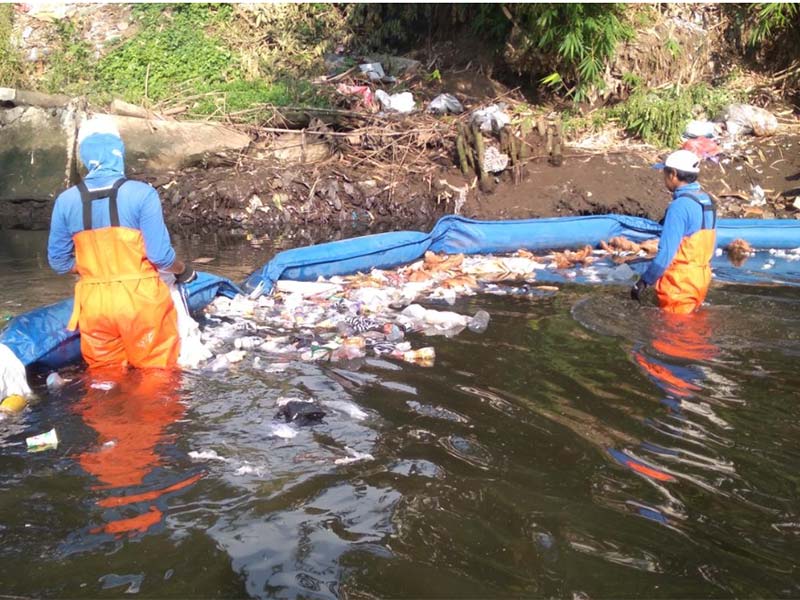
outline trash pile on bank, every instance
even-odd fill
[[[720,169],[723,175],[722,182],[726,190],[719,194],[718,216],[725,216],[766,219],[795,217],[800,208],[800,202],[779,191],[764,188],[759,182],[764,169],[769,166],[763,150],[752,143],[753,138],[768,138],[780,133],[780,126],[776,116],[766,109],[747,104],[731,104],[714,120],[692,120],[685,126],[681,148],[693,152],[708,166]],[[742,172],[750,168],[748,189],[733,189],[726,183],[733,171]],[[781,157],[784,151],[792,153],[793,141],[780,141]],[[770,142],[762,142],[761,146],[769,146]],[[778,160],[773,162],[784,162],[782,158]]]
[[[483,293],[497,295],[549,296],[560,290],[554,283],[581,279],[587,282],[628,282],[635,274],[625,261],[651,256],[652,244],[634,244],[622,238],[613,238],[604,249],[594,250],[588,246],[580,250],[559,252],[537,256],[523,249],[506,256],[482,255],[438,255],[428,251],[423,259],[394,270],[374,269],[368,273],[332,277],[311,282],[279,280],[272,294],[255,298],[239,295],[232,299],[218,297],[206,309],[203,343],[217,355],[202,367],[211,372],[224,370],[254,352],[253,364],[258,368],[263,358],[272,369],[293,361],[345,361],[371,356],[429,367],[434,365],[437,350],[429,343],[418,344],[417,340],[433,336],[453,337],[467,329],[476,334],[482,334],[490,324],[491,316],[483,309],[471,315],[450,310],[459,298]]]

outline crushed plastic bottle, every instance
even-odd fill
[[[356,336],[354,337],[345,338],[341,346],[335,350],[333,352],[331,356],[332,360],[349,360],[363,357],[366,353],[366,343],[363,337]]]
[[[51,372],[48,376],[46,380],[46,385],[49,391],[53,392],[58,390],[62,388],[67,382],[56,372]]]
[[[259,348],[263,344],[264,340],[258,337],[254,336],[247,336],[234,339],[234,347],[238,350],[243,350]]]
[[[490,317],[489,313],[483,310],[479,310],[470,320],[466,327],[476,333],[484,333],[488,327],[490,321]]]
[[[433,362],[435,359],[435,349],[432,347],[424,347],[419,349],[403,352],[401,358],[406,362],[420,365],[421,366],[433,366]]]

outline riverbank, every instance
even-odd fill
[[[469,218],[496,220],[615,213],[662,219],[669,198],[659,174],[650,167],[664,154],[652,149],[619,147],[597,153],[567,146],[560,167],[543,158],[527,161],[516,184],[512,172],[498,174],[492,191],[482,191],[476,177],[466,178],[455,165],[437,164],[422,178],[415,173],[378,172],[364,168],[350,168],[337,156],[313,165],[296,165],[292,168],[249,162],[234,168],[190,169],[177,176],[151,180],[161,193],[167,222],[188,230],[223,228],[260,234],[278,231],[286,227],[367,228],[384,229],[427,226],[440,216],[457,212]],[[717,197],[720,217],[765,218],[800,218],[800,201],[800,135],[786,134],[751,142],[737,152],[719,158],[719,162],[705,161],[700,179],[704,187]],[[759,187],[764,193],[763,201],[757,193]]]
[[[388,32],[369,20],[374,11],[342,6],[281,7],[273,11],[254,5],[174,5],[165,11],[147,6],[65,5],[58,11],[18,4],[3,11],[13,47],[0,75],[14,75],[37,92],[68,92],[40,107],[38,128],[18,129],[29,93],[0,89],[0,217],[3,228],[46,229],[55,194],[80,176],[74,145],[76,126],[90,112],[116,112],[128,149],[128,176],[149,181],[159,190],[169,226],[189,231],[232,231],[258,236],[293,229],[356,231],[429,226],[440,215],[454,213],[481,219],[507,219],[615,212],[660,219],[668,199],[650,165],[680,143],[680,134],[689,119],[715,119],[731,103],[751,102],[778,115],[778,135],[727,139],[716,162],[706,161],[701,180],[718,198],[722,217],[796,218],[799,125],[788,82],[800,72],[794,66],[770,76],[745,68],[743,51],[725,35],[735,21],[733,14],[714,7],[598,9],[601,22],[619,25],[603,79],[568,86],[569,64],[559,62],[564,81],[524,78],[522,68],[535,56],[512,50],[531,34],[519,20],[525,12],[463,12],[447,6],[439,16],[456,15],[451,34],[428,35],[427,45],[405,40],[414,49],[399,55],[366,51],[370,44],[389,50]],[[507,45],[485,45],[454,33],[477,27],[466,18],[500,18]],[[500,111],[504,118],[476,135],[474,113],[486,109]],[[430,105],[441,94],[448,94],[464,108],[449,114],[431,114]],[[411,112],[388,106],[382,92],[414,103]],[[52,128],[64,129],[64,142],[52,145]],[[575,31],[585,44],[598,43],[585,31]]]

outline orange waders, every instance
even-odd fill
[[[667,312],[687,314],[692,312],[701,305],[707,294],[711,279],[710,261],[714,254],[716,239],[716,211],[713,203],[705,204],[692,194],[686,194],[700,206],[703,212],[701,229],[692,235],[684,237],[671,264],[655,284],[654,288],[660,307]],[[708,212],[710,221],[710,228],[707,224]]]
[[[126,179],[119,179],[110,190],[89,191],[83,181],[78,184],[83,204],[83,231],[74,234],[76,268],[80,277],[75,289],[74,310],[68,326],[70,330],[80,329],[81,353],[90,367],[121,365],[128,364],[134,367],[171,367],[177,364],[180,341],[177,329],[177,314],[168,288],[153,265],[147,258],[143,237],[139,230],[120,226],[117,205],[117,192]],[[107,197],[109,201],[110,226],[92,230],[92,201]]]

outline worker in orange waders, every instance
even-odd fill
[[[176,283],[188,283],[196,277],[195,271],[177,258],[164,223],[160,200],[154,188],[143,182],[126,180],[124,174],[124,145],[111,117],[99,116],[85,122],[80,128],[78,138],[80,159],[89,172],[82,182],[58,195],[53,211],[48,246],[48,257],[51,267],[60,274],[78,273],[80,277],[76,285],[74,309],[68,328],[72,330],[79,329],[82,355],[90,367],[121,366],[169,368],[176,365],[180,348],[176,311],[168,287],[159,276],[159,270],[175,274]]]
[[[711,281],[710,262],[714,254],[716,243],[716,209],[710,197],[702,191],[697,181],[700,159],[694,154],[686,150],[679,150],[670,154],[665,161],[655,166],[664,171],[664,183],[673,196],[665,216],[657,254],[648,268],[631,290],[631,298],[641,302],[641,294],[649,286],[653,285],[660,308],[670,313],[687,314],[697,309],[704,301]]]

